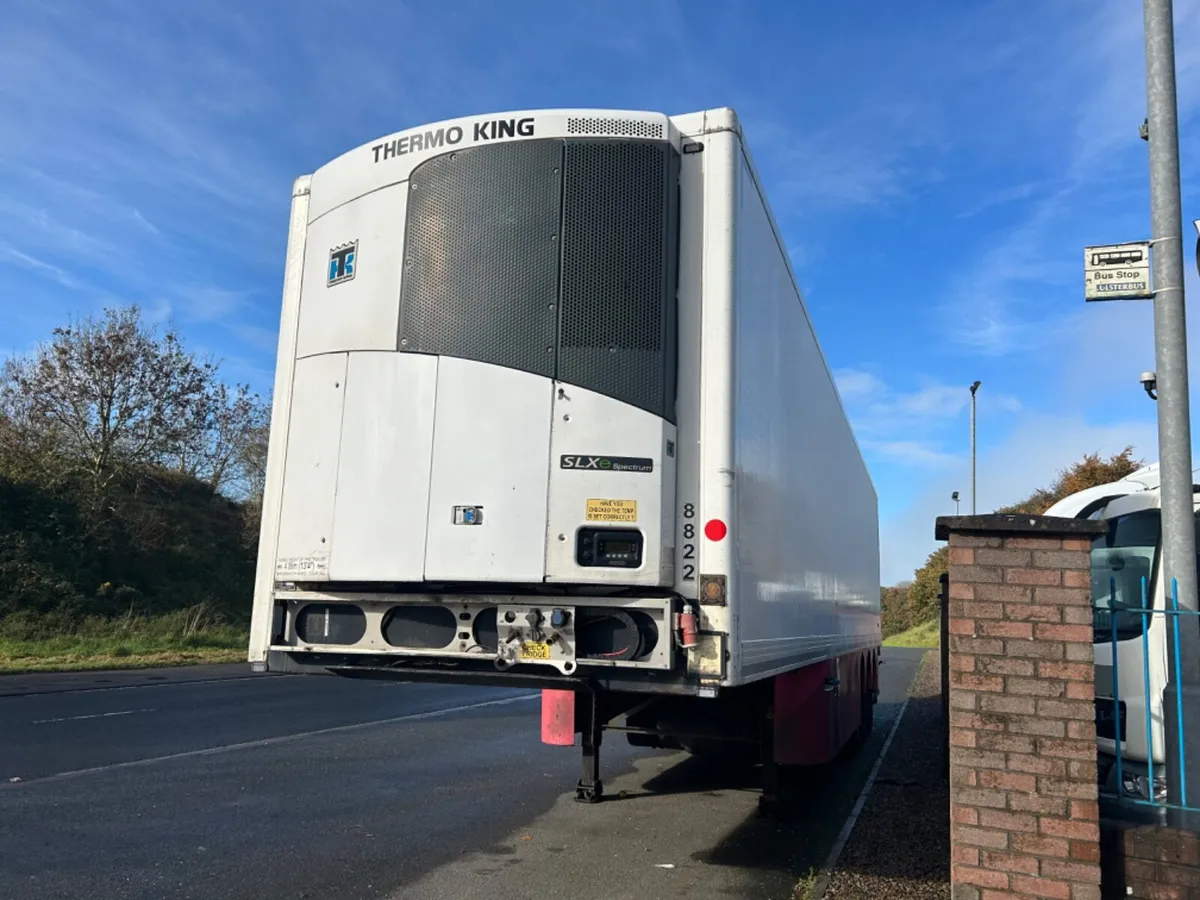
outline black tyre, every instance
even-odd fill
[[[874,692],[865,684],[865,676],[860,691],[860,724],[847,742],[838,757],[844,760],[855,758],[869,740],[873,731],[874,721]]]
[[[861,739],[864,744],[873,732],[875,703],[873,691],[864,685],[861,696],[861,722],[858,730]]]

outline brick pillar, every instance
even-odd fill
[[[950,544],[949,667],[952,893],[955,900],[1020,897],[1096,900],[1100,897],[1100,849],[1094,699],[1093,635],[1088,553],[1092,536],[1105,530],[1103,523],[1042,517],[990,515],[939,518],[935,534]]]

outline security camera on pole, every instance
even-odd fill
[[[1200,220],[1193,220],[1193,224],[1197,231],[1197,241],[1195,251],[1195,259],[1198,273],[1200,273]]]

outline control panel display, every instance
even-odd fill
[[[642,563],[644,543],[641,531],[626,529],[583,528],[577,534],[576,560],[581,567],[605,567],[638,568]]]

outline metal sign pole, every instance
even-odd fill
[[[1181,195],[1172,0],[1144,0],[1144,27],[1147,85],[1147,124],[1145,135],[1149,143],[1155,348],[1158,394],[1158,423],[1163,561],[1158,569],[1168,612],[1177,607],[1179,613],[1167,613],[1168,677],[1163,696],[1167,822],[1178,828],[1200,828],[1200,806],[1195,799],[1200,773],[1200,740],[1196,739],[1200,716],[1200,653],[1200,626],[1197,615],[1197,568],[1192,480],[1191,439],[1183,272]],[[1157,793],[1151,783],[1151,798]]]
[[[1169,579],[1177,579],[1179,609],[1193,612],[1198,609],[1191,447],[1191,438],[1184,295],[1180,177],[1172,0],[1144,0],[1144,10],[1154,289],[1154,328],[1158,401],[1158,426],[1164,560],[1163,571]],[[1181,649],[1186,681],[1196,681],[1200,635],[1193,617],[1181,622]]]

